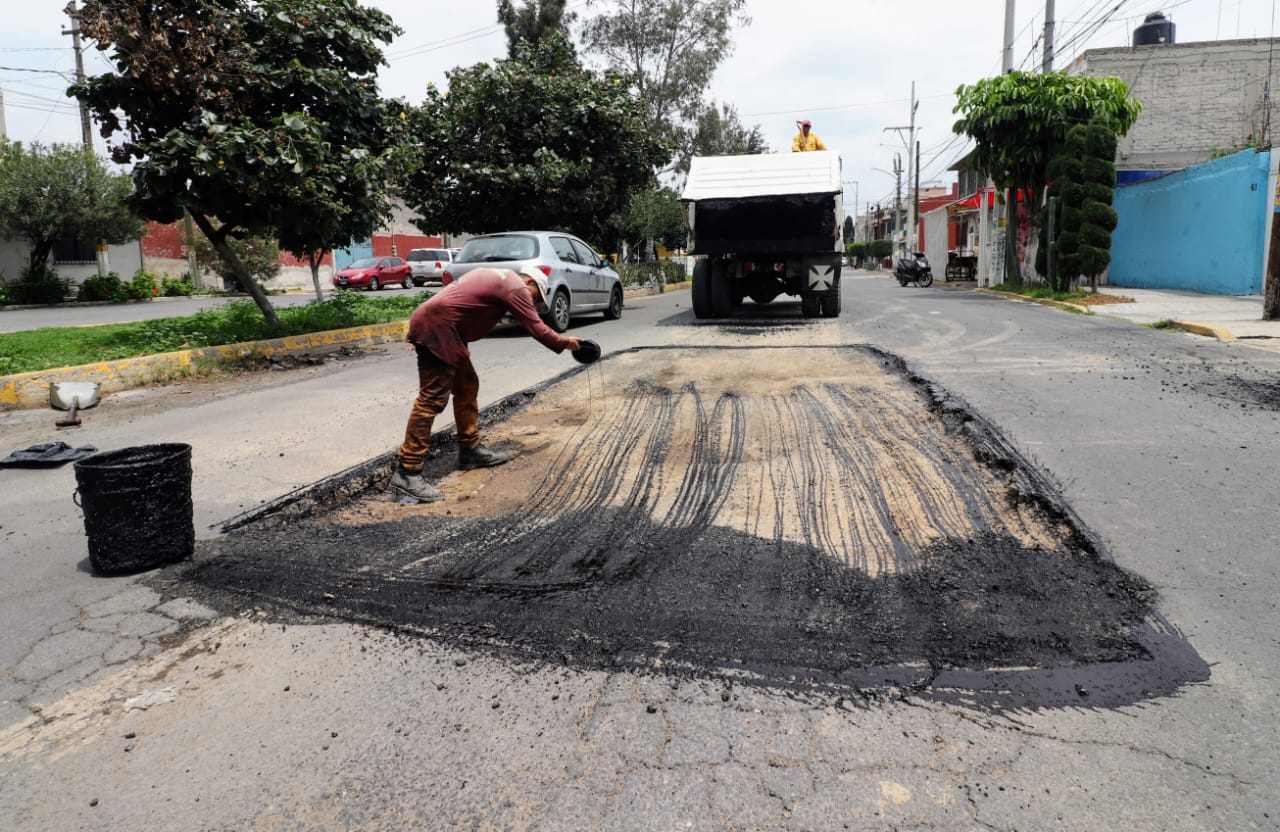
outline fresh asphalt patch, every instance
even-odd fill
[[[288,620],[345,620],[539,663],[710,678],[807,695],[857,700],[907,695],[983,708],[1116,707],[1164,695],[1209,676],[1206,665],[1155,609],[1155,593],[1145,580],[1118,567],[1049,481],[977,414],[894,357],[871,348],[713,348],[637,349],[609,357],[487,413],[485,442],[522,451],[505,467],[453,472],[450,437],[438,437],[430,471],[447,497],[442,503],[404,506],[381,493],[385,457],[200,547],[194,560],[153,576],[152,585],[230,611],[256,610]]]

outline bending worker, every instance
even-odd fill
[[[806,119],[797,123],[800,131],[793,139],[792,146],[792,152],[828,150],[826,146],[816,134],[811,133],[811,121]]]
[[[560,336],[539,318],[538,311],[547,311],[548,277],[534,266],[524,266],[519,273],[504,269],[478,268],[466,274],[419,306],[410,318],[407,339],[416,348],[419,382],[419,390],[406,429],[405,439],[398,452],[396,469],[387,486],[391,492],[428,502],[444,499],[442,491],[426,481],[422,471],[430,442],[433,422],[452,394],[459,454],[459,467],[464,470],[500,465],[512,457],[481,446],[478,428],[478,380],[467,345],[485,336],[508,313],[531,335],[554,352],[577,351],[581,346],[580,338]]]

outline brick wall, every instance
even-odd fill
[[[1089,50],[1074,62],[1066,71],[1098,77],[1117,76],[1128,84],[1131,96],[1143,103],[1143,111],[1128,134],[1120,140],[1117,155],[1118,170],[1181,169],[1260,142],[1264,128],[1263,92],[1269,69],[1270,38],[1241,40],[1156,45]],[[1280,60],[1271,69],[1271,90],[1280,87]]]

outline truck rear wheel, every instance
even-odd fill
[[[802,315],[806,318],[818,317],[821,311],[821,293],[805,290],[801,295],[801,307]]]
[[[691,289],[693,310],[696,318],[700,319],[710,317],[712,313],[711,294],[711,263],[705,259],[700,259],[695,262],[692,272],[692,284]]]
[[[733,312],[732,286],[728,274],[727,264],[723,261],[717,261],[712,265],[711,274],[710,289],[712,314],[716,317],[722,318],[732,316]]]
[[[836,283],[826,292],[820,296],[821,313],[822,317],[839,317],[841,305],[839,284]]]

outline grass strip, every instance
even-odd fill
[[[1010,294],[1037,300],[1047,300],[1084,305],[1090,305],[1102,303],[1129,302],[1133,299],[1085,291],[1059,292],[1043,286],[1034,286],[1003,284],[989,287],[994,291]]]
[[[356,291],[339,291],[322,300],[303,306],[276,309],[280,326],[270,327],[253,300],[237,299],[215,309],[202,311],[190,316],[87,327],[54,327],[0,334],[0,375],[6,375],[170,352],[405,320],[430,293],[378,298]]]

